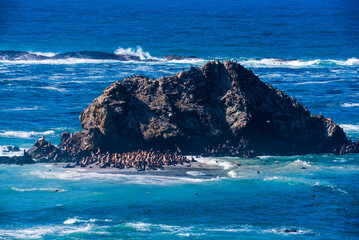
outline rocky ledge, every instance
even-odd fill
[[[263,83],[253,72],[234,62],[228,61],[224,62],[212,61],[199,68],[192,67],[188,70],[172,76],[155,79],[142,76],[134,76],[112,84],[79,115],[83,131],[74,134],[62,133],[61,144],[57,147],[45,142],[37,142],[28,153],[35,159],[79,162],[89,157],[99,159],[95,155],[134,152],[138,150],[167,152],[177,152],[181,154],[252,157],[259,155],[285,155],[319,153],[333,153],[338,154],[357,153],[359,149],[359,142],[353,143],[348,140],[343,130],[330,119],[321,115],[315,116],[293,98],[268,84]]]

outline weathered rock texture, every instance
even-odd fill
[[[171,150],[180,149],[186,154],[230,155],[239,156],[253,156],[261,154],[275,154],[282,155],[333,152],[333,149],[349,143],[342,129],[332,121],[321,116],[315,116],[293,98],[267,84],[263,83],[253,72],[236,63],[228,61],[223,63],[217,62],[209,62],[200,68],[191,67],[188,71],[184,71],[173,76],[153,79],[142,76],[136,76],[119,81],[111,85],[82,112],[80,119],[83,130],[73,136],[64,135],[59,149],[72,148],[74,152],[97,152],[98,148],[103,152],[126,152],[142,149]]]

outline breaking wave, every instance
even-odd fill
[[[215,57],[210,57],[206,59],[191,57],[186,58],[184,57],[176,58],[156,57],[144,50],[140,45],[135,48],[124,48],[120,47],[113,53],[109,53],[97,51],[86,51],[62,53],[44,52],[30,52],[8,51],[0,51],[0,63],[15,64],[70,64],[93,63],[98,64],[105,63],[128,62],[144,62],[149,64],[158,62],[162,63],[166,62],[170,63],[201,64],[209,60],[213,60]],[[295,59],[267,58],[238,58],[232,60],[237,60],[246,67],[261,68],[312,68],[350,66],[359,66],[359,59],[354,57],[345,60],[329,59],[311,59],[313,60]],[[216,57],[216,59],[226,60],[228,57]],[[177,55],[171,55],[178,57]]]
[[[58,53],[48,52],[31,52],[31,51],[28,53],[37,55],[42,56],[49,57],[53,57]]]
[[[24,151],[24,150],[28,150],[25,148],[19,148],[19,150],[9,150],[8,147],[14,148],[13,147],[15,146],[8,146],[0,145],[0,156],[5,156],[9,157],[18,156],[22,156]]]
[[[75,233],[87,233],[91,231],[94,227],[93,225],[89,224],[88,224],[84,226],[65,226],[61,225],[39,226],[31,228],[11,229],[0,229],[0,238],[7,239],[40,239],[44,236],[49,235],[59,235],[61,236],[70,234]]]
[[[42,132],[28,131],[8,131],[0,130],[0,137],[13,138],[25,138],[23,139],[29,138],[45,136],[54,135],[55,133],[55,131],[51,130]]]
[[[347,124],[340,124],[339,126],[343,128],[345,132],[355,133],[359,133],[359,125]]]
[[[115,54],[120,55],[125,55],[136,56],[140,58],[142,60],[159,60],[161,59],[151,56],[149,52],[147,52],[143,51],[142,47],[138,45],[136,49],[132,48],[128,48],[126,49],[119,47],[115,52]]]
[[[74,218],[69,218],[65,221],[64,222],[63,224],[68,225],[76,224],[77,223],[85,223],[92,222],[90,223],[97,222],[109,222],[113,220],[106,219],[102,220],[103,219],[94,219],[84,220],[77,217],[72,217]]]

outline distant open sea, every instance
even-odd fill
[[[140,74],[155,78],[176,73],[191,66],[200,66],[212,59],[237,61],[254,72],[262,80],[294,97],[314,114],[321,114],[339,124],[352,140],[359,138],[359,4],[357,0],[280,0],[274,1],[256,0],[224,1],[216,0],[147,1],[131,0],[111,1],[53,0],[0,0],[0,50],[27,51],[47,56],[72,51],[102,51],[136,55],[145,60],[159,60],[154,62],[72,59],[33,61],[7,61],[0,56],[0,156],[15,154],[6,152],[6,146],[14,145],[27,150],[41,135],[56,145],[60,142],[60,134],[65,131],[75,132],[81,130],[78,118],[83,109],[110,84],[132,74]],[[337,156],[325,154],[287,157],[262,156],[258,159],[220,158],[206,159],[212,164],[216,159],[226,172],[226,177],[217,177],[204,171],[188,171],[186,177],[127,176],[122,174],[87,173],[77,169],[52,169],[50,165],[14,166],[0,165],[0,239],[307,239],[359,239],[359,155]],[[167,54],[199,57],[191,60],[166,61],[162,58]],[[284,233],[283,229],[296,229],[298,232]]]

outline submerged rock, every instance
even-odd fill
[[[186,57],[178,55],[165,55],[163,58],[166,60],[170,61],[173,60],[179,60],[194,59],[198,59],[197,57],[193,56]]]
[[[155,62],[160,60],[157,59],[141,59],[139,56],[127,54],[118,54],[99,51],[81,51],[61,53],[56,54],[53,56],[45,56],[34,53],[27,52],[23,51],[0,51],[0,60],[13,61],[24,61],[37,60],[35,61],[44,60],[59,60],[72,58],[81,59],[88,59],[105,60],[128,61],[151,61]],[[177,55],[166,55],[162,58],[167,61],[174,60],[196,59],[198,58],[193,56],[185,57]]]
[[[67,133],[63,133],[59,152],[70,149],[73,154],[84,155],[99,152],[128,152],[140,149],[169,150],[174,151],[179,148],[183,154],[197,154],[217,156],[225,155],[251,157],[263,154],[283,155],[333,152],[333,149],[349,144],[344,131],[335,123],[321,115],[317,116],[313,115],[295,99],[268,84],[263,83],[253,72],[234,62],[229,61],[222,63],[216,61],[209,62],[200,68],[191,67],[188,71],[184,71],[172,76],[155,79],[151,79],[144,76],[136,76],[119,81],[111,85],[83,111],[80,117],[82,131],[77,133],[72,136]]]
[[[74,58],[87,59],[108,60],[128,61],[133,60],[138,61],[142,60],[137,56],[129,55],[119,55],[112,53],[103,52],[95,51],[80,51],[78,52],[70,52],[58,54],[51,58],[53,59],[63,59]]]
[[[20,61],[39,60],[45,60],[50,58],[48,57],[31,53],[22,51],[0,51],[0,60],[15,61]]]

